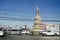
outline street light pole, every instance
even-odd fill
[[[60,24],[59,26],[59,36],[60,34]]]

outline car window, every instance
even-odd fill
[[[14,30],[13,28],[11,31],[19,31],[16,29]]]
[[[52,32],[50,30],[47,32]]]

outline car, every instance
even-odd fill
[[[59,31],[46,31],[42,32],[43,37],[44,36],[51,35],[55,35],[55,36],[59,35]]]
[[[31,32],[24,30],[23,29],[21,33],[24,34],[29,34]]]
[[[11,29],[10,32],[10,34],[12,34],[15,35],[13,34],[17,35],[21,35],[21,33],[19,29]]]
[[[25,32],[28,34],[31,32],[27,31]]]
[[[5,36],[5,32],[3,28],[0,28],[0,36]]]
[[[26,30],[24,30],[23,29],[22,34],[26,34]]]

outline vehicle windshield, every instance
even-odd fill
[[[13,29],[10,31],[19,31],[17,29]]]
[[[52,32],[50,30],[46,30],[45,32]]]

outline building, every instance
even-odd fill
[[[43,30],[41,18],[39,15],[38,9],[38,5],[36,8],[36,15],[34,19],[33,30],[34,31]]]

